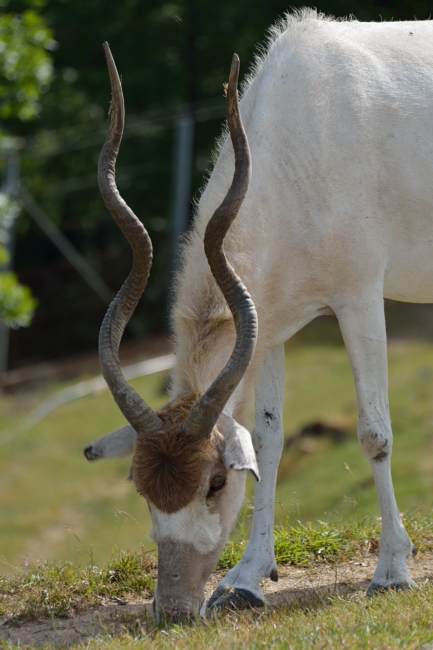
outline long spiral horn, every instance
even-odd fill
[[[131,246],[133,254],[132,271],[109,307],[102,324],[99,337],[99,354],[103,375],[116,402],[125,417],[138,434],[162,428],[162,421],[126,381],[121,370],[119,358],[119,346],[125,328],[146,286],[152,262],[152,245],[147,231],[119,194],[115,180],[115,165],[122,137],[124,124],[124,102],[120,79],[108,43],[103,43],[110,77],[112,96],[110,111],[110,127],[99,159],[98,170],[98,183],[104,203]]]
[[[257,316],[254,304],[247,290],[226,258],[223,247],[224,238],[230,226],[237,215],[247,192],[251,176],[251,161],[248,143],[239,112],[237,86],[239,71],[239,58],[235,53],[232,62],[227,90],[226,105],[227,119],[235,156],[235,172],[231,187],[221,205],[214,213],[207,226],[204,239],[204,248],[212,273],[226,300],[233,316],[236,332],[236,343],[229,361],[208,389],[200,396],[191,409],[183,425],[185,432],[208,438],[225,405],[245,373],[254,352],[257,336]]]

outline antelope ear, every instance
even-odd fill
[[[219,428],[225,439],[224,460],[226,467],[236,470],[247,470],[251,471],[257,481],[261,481],[255,453],[249,431],[229,416],[222,413],[218,421]]]
[[[88,461],[92,461],[104,458],[118,458],[127,456],[133,453],[136,437],[136,433],[132,426],[128,424],[105,435],[85,446],[83,452]]]

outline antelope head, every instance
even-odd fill
[[[236,341],[232,355],[224,368],[205,392],[199,395],[179,395],[155,413],[126,381],[121,371],[118,352],[123,332],[146,286],[152,260],[151,241],[144,227],[120,196],[115,183],[115,164],[123,132],[124,106],[120,80],[109,47],[104,45],[110,75],[112,94],[110,127],[99,161],[98,182],[105,204],[131,245],[134,256],[131,273],[108,309],[101,328],[99,343],[100,360],[104,377],[116,402],[129,424],[86,446],[84,452],[88,460],[133,454],[131,475],[138,491],[147,500],[153,524],[151,535],[158,547],[158,576],[155,594],[155,610],[158,620],[162,616],[177,620],[202,614],[205,606],[204,586],[217,561],[234,523],[243,499],[246,470],[250,470],[259,481],[257,464],[249,432],[222,411],[245,373],[254,351],[257,334],[257,317],[254,305],[246,289],[226,259],[223,247],[224,237],[239,210],[248,188],[251,172],[249,148],[239,113],[237,94],[239,59],[234,55],[227,90],[227,117],[235,155],[235,175],[227,195],[208,223],[204,240],[205,252],[213,275],[225,297],[233,316],[236,330]]]

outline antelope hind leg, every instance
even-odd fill
[[[416,587],[416,583],[410,578],[405,561],[415,550],[400,519],[395,499],[391,475],[390,463],[392,446],[392,434],[388,403],[388,390],[386,332],[382,292],[371,290],[367,295],[355,296],[350,300],[343,302],[344,306],[340,312],[336,312],[350,361],[355,381],[358,405],[358,437],[363,452],[370,464],[375,482],[382,521],[382,529],[379,542],[379,559],[372,581],[367,592],[369,596],[378,591],[389,589],[397,590]]]

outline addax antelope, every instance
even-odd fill
[[[414,548],[399,518],[390,472],[392,436],[387,394],[387,357],[383,297],[410,302],[433,302],[433,26],[431,22],[365,23],[327,19],[309,10],[287,18],[274,29],[266,53],[259,58],[244,86],[239,114],[237,99],[238,59],[233,60],[227,92],[227,116],[230,136],[221,140],[218,158],[198,206],[193,227],[183,251],[183,263],[176,282],[176,298],[172,313],[176,358],[169,403],[155,413],[123,379],[117,353],[123,330],[145,287],[151,263],[152,248],[145,229],[117,193],[113,171],[123,128],[123,96],[113,61],[106,47],[113,93],[111,125],[99,164],[99,183],[105,203],[133,247],[133,270],[109,309],[100,332],[100,353],[104,377],[129,424],[85,447],[88,460],[132,453],[132,478],[148,503],[153,523],[152,536],[158,547],[158,578],[154,601],[157,616],[186,617],[205,611],[204,585],[215,565],[242,503],[246,471],[251,471],[256,479],[251,535],[242,559],[223,579],[207,605],[211,607],[261,605],[265,601],[259,584],[263,577],[277,578],[272,533],[276,474],[282,448],[283,342],[318,315],[331,314],[337,316],[353,371],[359,411],[358,437],[375,479],[382,521],[378,563],[369,590],[414,586],[405,563]],[[251,435],[246,429],[245,408],[254,393],[255,419]]]

